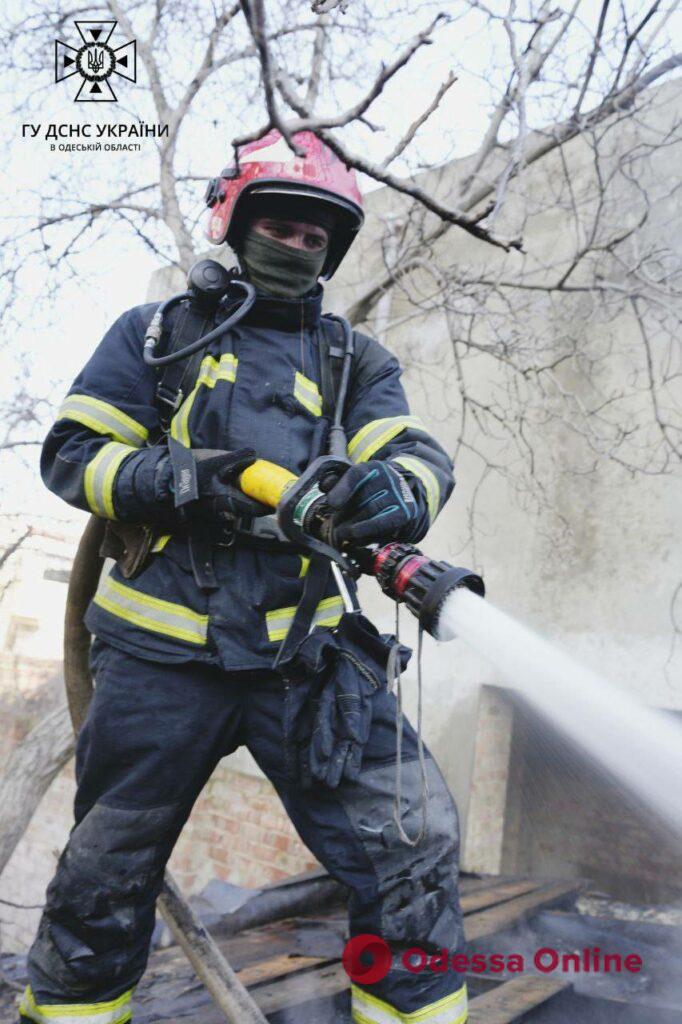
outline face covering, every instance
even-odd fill
[[[294,298],[302,296],[315,285],[324,265],[327,254],[327,248],[314,252],[308,252],[292,247],[270,238],[252,228],[245,232],[242,250],[240,255],[249,279],[258,290],[277,297]]]

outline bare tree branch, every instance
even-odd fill
[[[524,152],[523,159],[524,166],[528,167],[588,129],[596,126],[618,111],[630,108],[636,98],[652,84],[682,65],[682,54],[675,54],[657,65],[647,73],[614,95],[610,95],[587,114],[578,119],[571,118],[562,123],[548,127],[531,138]],[[345,313],[353,323],[363,322],[378,299],[394,281],[394,275],[385,275],[371,286]],[[496,179],[470,192],[462,201],[462,214],[468,213],[494,193],[497,183]],[[445,219],[424,239],[429,245],[443,236],[451,225]],[[401,266],[395,276],[401,276],[410,272],[415,264],[407,260]]]

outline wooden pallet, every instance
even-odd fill
[[[340,906],[311,917],[298,917],[254,928],[233,936],[217,937],[218,945],[262,1011],[268,1016],[300,1007],[297,1019],[316,1024],[336,1024],[349,1018],[345,993],[349,983],[340,961],[347,918]],[[507,877],[503,878],[463,878],[460,890],[466,938],[485,941],[494,950],[493,935],[511,927],[539,911],[567,902],[576,887],[567,882],[556,883]],[[152,953],[146,973],[136,992],[136,1024],[171,1021],[181,1024],[224,1024],[224,1020],[178,946]],[[523,1014],[557,996],[566,986],[565,981],[525,975],[501,983],[470,1001],[472,1024],[510,1024],[523,1019]],[[0,997],[0,1024],[14,1022],[14,1012],[5,1016],[5,1002]],[[335,1012],[334,1004],[344,1009]]]
[[[475,998],[470,1003],[469,1024],[512,1024],[523,1019],[524,1015],[544,1004],[570,987],[570,983],[564,979],[555,979],[543,976],[523,975],[503,983],[491,991]]]
[[[219,939],[219,945],[260,1008],[268,1016],[316,1001],[326,1005],[346,991],[349,983],[340,961],[345,915],[332,912],[311,921],[291,919],[248,931],[228,939]],[[573,882],[548,883],[536,880],[511,878],[462,879],[461,900],[467,939],[480,939],[512,927],[534,913],[567,900],[577,889]],[[159,991],[169,992],[169,984],[177,992],[181,992],[186,1003],[182,1016],[182,1024],[218,1024],[221,1019],[194,980],[179,951],[170,949],[152,956],[148,973],[138,992],[138,1003],[152,1011]],[[471,1020],[479,1024],[507,1024],[522,1019],[523,1014],[553,998],[567,986],[566,982],[524,975],[501,984],[471,1001]],[[318,936],[327,948],[320,956],[312,955]],[[312,947],[301,953],[301,940],[312,927],[312,934],[302,945]],[[196,1013],[187,1013],[192,1002],[196,1003]],[[144,1023],[148,1019],[143,1011],[139,1019]]]

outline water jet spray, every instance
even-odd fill
[[[347,460],[327,456],[317,460],[299,477],[278,466],[259,460],[243,472],[239,480],[244,492],[276,509],[280,528],[287,537],[307,551],[324,554],[354,578],[364,573],[375,578],[385,594],[406,605],[429,634],[442,641],[461,638],[499,668],[500,676],[561,731],[682,835],[682,728],[672,717],[645,705],[620,688],[582,665],[483,599],[485,589],[480,575],[430,558],[410,544],[396,543],[354,550],[337,551],[331,543],[330,521],[324,515],[325,475],[337,475],[347,467]]]

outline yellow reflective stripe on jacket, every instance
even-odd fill
[[[425,488],[430,524],[434,521],[440,508],[441,495],[440,488],[436,475],[424,460],[412,455],[399,455],[390,460],[401,465],[408,470],[421,481]]]
[[[106,575],[101,582],[93,602],[113,615],[141,628],[195,644],[206,645],[209,616],[200,614],[187,607],[143,593],[110,578]]]
[[[117,471],[123,461],[133,450],[129,445],[116,442],[109,442],[103,446],[86,467],[84,477],[84,487],[87,503],[94,514],[112,520],[116,519],[113,501],[114,484]]]
[[[223,353],[218,361],[215,357],[208,355],[202,360],[194,387],[182,404],[172,420],[170,431],[172,437],[188,448],[192,445],[189,432],[189,418],[196,397],[201,386],[205,386],[212,389],[220,381],[235,382],[238,360],[232,353]]]
[[[352,462],[356,463],[367,461],[386,444],[405,429],[412,428],[426,432],[422,422],[417,416],[396,416],[371,421],[359,430],[354,436],[348,445],[348,454]]]
[[[268,639],[272,642],[284,640],[292,623],[296,610],[296,605],[273,610],[266,613],[266,623],[268,635]],[[324,599],[319,603],[312,620],[311,627],[318,626],[335,626],[339,621],[344,610],[343,599],[339,596],[333,596]]]
[[[359,1024],[464,1024],[468,1019],[468,1006],[466,985],[462,986],[459,990],[412,1013],[402,1013],[392,1007],[388,1003],[369,993],[355,985],[351,985],[352,999],[352,1019]]]
[[[164,534],[166,535],[161,535],[156,538],[151,548],[151,553],[159,553],[163,551],[165,547],[171,539],[172,534]]]
[[[235,382],[238,360],[232,353],[223,353],[217,361],[213,356],[206,356],[202,361],[197,379],[196,386],[204,385],[212,389],[218,381]]]
[[[114,440],[135,447],[140,447],[146,442],[149,432],[145,427],[114,406],[102,400],[85,395],[71,394],[63,402],[57,416],[57,421],[64,419],[73,420],[80,423],[99,434],[109,436]]]
[[[316,383],[308,378],[298,371],[295,372],[294,396],[299,402],[315,416],[320,416],[322,413],[322,397],[320,392]]]
[[[124,1024],[132,1019],[131,997],[133,993],[132,989],[113,1000],[97,1003],[67,1004],[37,1004],[29,985],[25,992],[20,1005],[19,1013],[38,1024],[54,1024]]]

